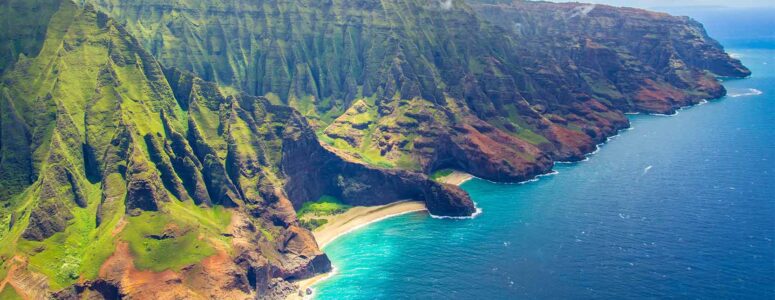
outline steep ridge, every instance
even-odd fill
[[[673,113],[677,107],[693,104],[703,98],[716,98],[724,95],[723,87],[709,75],[740,77],[749,76],[750,72],[735,59],[731,59],[720,44],[708,36],[701,24],[687,17],[675,17],[665,14],[630,8],[617,8],[612,6],[576,3],[560,3],[521,1],[467,0],[477,13],[503,30],[516,41],[521,56],[535,68],[549,61],[562,68],[560,72],[567,77],[579,76],[578,80],[586,82],[585,92],[608,101],[617,109],[627,112],[638,112]],[[554,51],[538,51],[550,48]]]
[[[188,70],[209,79],[295,107],[310,120],[322,140],[352,159],[387,168],[416,170],[428,173],[444,168],[456,168],[490,180],[521,181],[550,170],[554,160],[579,160],[597,144],[629,125],[624,112],[669,113],[677,108],[724,95],[725,91],[713,76],[743,77],[751,73],[736,60],[729,57],[719,44],[706,35],[701,25],[689,19],[639,10],[577,4],[558,4],[524,1],[430,1],[410,0],[388,1],[361,0],[295,1],[141,1],[93,0],[88,1],[124,22],[148,50],[166,64]]]
[[[194,298],[279,298],[295,289],[288,281],[330,270],[330,263],[308,230],[300,228],[293,206],[331,194],[352,205],[365,201],[384,203],[408,198],[425,200],[431,213],[463,217],[474,212],[472,201],[457,187],[439,184],[418,173],[382,169],[339,158],[319,143],[313,130],[295,109],[273,104],[265,98],[224,90],[189,73],[164,68],[124,28],[89,5],[81,7],[71,2],[15,0],[2,3],[27,16],[39,7],[56,8],[48,17],[12,24],[2,29],[4,38],[17,32],[9,46],[26,45],[1,54],[5,64],[0,85],[0,224],[0,266],[1,290],[7,285],[28,298],[50,295],[56,298],[88,297],[105,298],[127,297],[144,298],[171,297]]]

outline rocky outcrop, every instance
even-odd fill
[[[54,299],[68,300],[85,299],[105,300],[118,299],[123,299],[127,295],[122,295],[118,287],[115,283],[103,280],[97,280],[76,284],[68,288],[55,293],[52,295]]]
[[[149,162],[140,154],[138,149],[133,149],[130,161],[127,167],[127,191],[125,203],[127,213],[131,215],[140,215],[138,210],[147,211],[157,211],[161,206],[161,202],[169,201],[166,190],[161,186],[162,181],[158,173],[157,169],[152,169]]]
[[[457,187],[440,184],[430,180],[424,175],[408,171],[376,168],[354,161],[349,161],[320,145],[311,129],[305,126],[285,128],[283,144],[283,158],[281,164],[282,171],[288,178],[285,188],[289,197],[296,207],[300,207],[306,199],[318,199],[324,195],[332,195],[351,205],[382,205],[402,199],[413,199],[425,201],[431,214],[458,216],[468,216],[474,213],[475,209],[469,197]],[[304,122],[300,115],[297,122]]]

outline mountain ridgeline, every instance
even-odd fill
[[[442,168],[454,168],[491,180],[515,183],[549,171],[556,160],[580,160],[598,143],[629,125],[624,112],[664,113],[726,94],[715,76],[745,77],[751,73],[707,35],[700,24],[689,19],[639,10],[596,5],[513,1],[338,0],[254,1],[0,0],[0,225],[0,293],[31,298],[282,298],[295,291],[292,281],[331,270],[330,263],[309,231],[301,227],[295,213],[304,203],[329,195],[351,205],[378,205],[405,199],[420,199],[435,215],[468,216],[476,211],[472,200],[460,188],[431,180],[427,175]]]
[[[294,107],[310,120],[323,141],[360,161],[379,166],[428,172],[447,167],[460,169],[480,177],[500,181],[521,181],[549,170],[553,160],[577,160],[612,133],[629,125],[622,112],[671,113],[677,108],[724,95],[724,89],[713,76],[748,76],[748,70],[725,53],[719,44],[707,36],[701,25],[691,20],[658,13],[598,5],[566,4],[520,1],[376,1],[372,0],[280,1],[133,1],[95,0],[91,2],[126,24],[128,30],[164,65],[191,71],[207,79]]]

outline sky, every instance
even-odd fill
[[[644,8],[677,7],[700,6],[714,6],[737,7],[775,7],[775,0],[682,0],[684,1],[678,0],[582,0],[578,1],[556,0],[551,0],[554,2],[575,2],[596,3],[607,4],[617,6],[624,6]]]

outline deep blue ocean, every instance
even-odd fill
[[[484,213],[474,219],[462,220],[434,219],[423,213],[403,215],[370,225],[337,240],[325,248],[336,269],[331,278],[315,286],[315,299],[414,299],[597,298],[617,299],[632,298],[775,299],[775,127],[775,43],[768,44],[766,40],[753,43],[756,47],[729,49],[754,72],[751,78],[724,81],[730,96],[680,111],[676,116],[631,116],[633,128],[612,139],[587,161],[555,166],[558,174],[523,184],[497,184],[475,179],[463,185]],[[712,34],[715,27],[722,29],[721,25],[706,24]],[[737,35],[735,45],[748,45]]]

